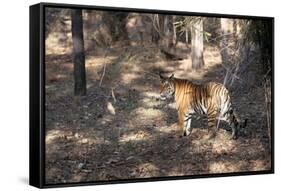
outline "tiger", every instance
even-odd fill
[[[217,123],[217,119],[221,120],[226,121],[231,128],[231,139],[238,139],[238,130],[245,127],[247,122],[247,118],[242,125],[240,120],[237,116],[233,109],[230,97],[229,92],[226,87],[222,84],[215,82],[210,82],[203,84],[196,84],[186,79],[175,78],[173,73],[170,77],[163,77],[159,72],[160,78],[160,99],[163,100],[174,99],[176,103],[176,107],[178,114],[178,122],[179,130],[181,134],[180,136],[188,136],[192,133],[191,121],[194,116],[198,116],[207,115],[208,129],[208,134],[210,130],[211,132],[210,137],[214,137],[216,133],[218,127]]]

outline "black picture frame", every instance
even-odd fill
[[[40,3],[35,5],[30,6],[29,12],[30,14],[30,63],[30,111],[29,116],[30,114],[29,159],[29,184],[39,188],[47,188],[73,186],[123,183],[136,182],[159,181],[185,179],[234,176],[250,175],[265,174],[270,174],[274,173],[274,17],[266,17],[242,15],[221,14],[207,13],[184,12],[180,11],[158,10],[142,9],[98,6],[86,5],[60,4],[48,3]],[[206,174],[182,176],[144,178],[125,180],[117,180],[92,182],[61,183],[57,184],[46,184],[45,179],[45,116],[45,69],[44,65],[45,55],[45,7],[61,8],[82,9],[110,11],[119,11],[143,13],[153,13],[179,15],[214,17],[234,18],[243,19],[253,19],[266,20],[272,23],[272,71],[273,69],[271,82],[273,87],[271,96],[272,102],[272,108],[271,149],[271,169],[263,171],[254,171],[214,174]]]

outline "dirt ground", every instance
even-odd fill
[[[159,79],[155,75],[160,69],[168,74],[174,73],[176,77],[189,79],[197,83],[211,81],[222,82],[225,75],[225,70],[221,65],[220,54],[215,46],[207,46],[204,51],[205,67],[197,72],[191,70],[191,61],[189,57],[181,61],[168,61],[156,46],[147,45],[130,47],[119,44],[111,48],[105,56],[104,50],[87,51],[86,56],[87,88],[87,96],[79,98],[73,96],[73,66],[71,54],[46,54],[46,61],[46,161],[46,184],[108,180],[189,175],[252,171],[269,170],[271,166],[271,157],[269,141],[267,134],[264,98],[264,91],[259,79],[259,68],[254,65],[248,69],[243,82],[237,81],[230,89],[233,104],[241,119],[248,119],[248,124],[237,140],[230,140],[230,131],[222,122],[216,136],[212,141],[207,140],[207,125],[205,119],[196,119],[192,121],[193,131],[189,137],[181,137],[176,133],[177,125],[177,116],[173,103],[162,102],[156,99],[159,94]],[[100,87],[100,81],[105,65],[106,65],[104,77]],[[186,52],[186,46],[179,46],[179,50]]]

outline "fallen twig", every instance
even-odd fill
[[[111,94],[114,101],[115,104],[116,102],[117,101],[112,87],[111,90]]]

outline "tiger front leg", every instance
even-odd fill
[[[214,138],[216,135],[218,129],[217,126],[217,122],[216,118],[217,114],[216,111],[212,110],[208,110],[208,132],[209,136],[208,136],[209,138],[208,139]]]
[[[190,135],[192,130],[191,126],[192,112],[182,113],[179,112],[178,114],[179,122],[179,132],[181,136],[188,136]]]
[[[178,129],[180,137],[189,135],[191,132],[190,126],[191,120],[190,122],[191,118],[188,122],[186,119],[186,116],[184,112],[178,112],[178,123],[179,131]],[[188,130],[189,131],[186,131],[187,127],[186,129],[187,125],[189,127]]]
[[[188,136],[190,135],[192,131],[191,122],[192,118],[192,114],[191,113],[187,113],[185,116],[184,123],[183,136]]]
[[[178,113],[178,130],[180,137],[183,136],[185,136],[183,132],[184,128],[184,115],[183,115],[180,113]]]
[[[233,113],[235,112],[231,112],[230,115],[229,120],[228,122],[232,130],[231,139],[235,139],[234,140],[238,138],[238,129],[239,123],[235,114]]]
[[[227,121],[232,130],[231,136],[230,139],[234,139],[234,140],[238,138],[238,131],[241,124],[239,118],[238,120],[237,116],[233,110],[232,109],[227,113],[226,117],[227,116],[225,121]],[[246,126],[247,119],[244,124],[243,126],[242,124],[242,128],[245,124]]]

